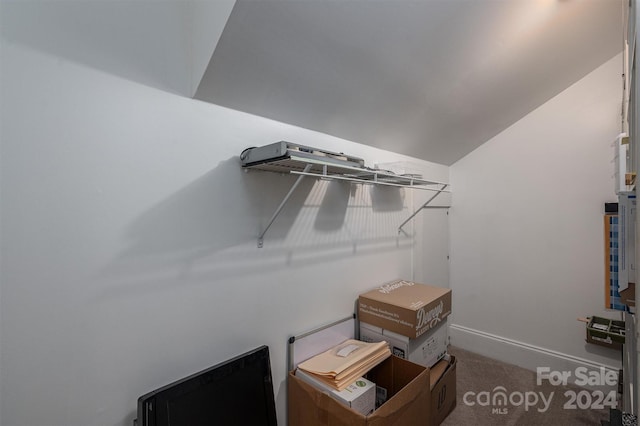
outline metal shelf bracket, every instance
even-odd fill
[[[398,234],[400,234],[404,225],[406,224],[418,214],[422,210],[426,208],[448,208],[451,206],[428,206],[431,201],[437,197],[440,193],[444,192],[448,184],[442,184],[442,187],[431,197],[421,206],[408,218],[398,227]]]
[[[265,228],[258,237],[257,245],[259,249],[263,247],[263,240],[264,236],[275,220],[291,196],[297,187],[306,175],[300,174],[297,179],[280,204],[272,216]],[[311,167],[311,164],[307,164],[304,170],[305,173],[309,171]]]

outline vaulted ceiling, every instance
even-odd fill
[[[622,51],[622,0],[259,0],[237,0],[195,94],[195,98],[362,143],[443,164],[452,164],[596,68]]]

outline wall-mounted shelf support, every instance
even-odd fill
[[[272,216],[265,228],[259,236],[257,244],[258,248],[263,248],[263,238],[266,233],[277,217],[297,187],[306,175],[301,173],[298,177],[295,182],[282,201]],[[307,164],[304,170],[305,174],[311,168],[311,164]]]
[[[308,176],[325,180],[339,180],[364,184],[399,187],[439,192],[449,192],[438,189],[422,186],[424,181],[417,179],[413,179],[400,176],[393,176],[394,181],[382,180],[381,176],[385,177],[389,175],[372,172],[368,172],[360,176],[356,174],[352,175],[345,175],[327,174],[325,170],[323,173],[308,172],[290,171],[291,174]],[[427,184],[433,184],[433,182],[427,182]]]
[[[449,206],[428,206],[429,203],[434,199],[441,193],[444,192],[448,184],[442,184],[442,187],[420,207],[408,218],[398,227],[398,233],[402,233],[402,227],[406,224],[412,219],[422,210],[426,208],[449,208]]]
[[[426,190],[437,192],[425,204],[400,226],[398,231],[421,210],[432,207],[427,205],[438,195],[443,192],[450,192],[447,188],[449,184],[431,180],[425,180],[419,175],[406,175],[398,174],[388,171],[355,166],[334,161],[330,159],[302,157],[293,152],[286,156],[243,165],[244,170],[251,169],[297,175],[297,179],[272,216],[263,231],[259,235],[257,244],[258,248],[262,248],[264,236],[304,177],[312,177],[316,179],[346,181],[362,184],[387,186]],[[438,208],[444,207],[434,206]]]

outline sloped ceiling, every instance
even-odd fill
[[[415,1],[237,0],[218,44],[195,94],[198,99],[449,166],[606,61],[622,51],[622,0],[535,0]]]

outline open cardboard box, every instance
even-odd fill
[[[456,389],[455,385],[456,363],[455,357],[451,357],[449,364],[443,367],[435,364],[433,375],[430,369],[392,355],[370,371],[367,378],[387,390],[387,401],[371,414],[365,416],[333,399],[327,394],[297,378],[292,370],[288,375],[288,424],[292,426],[341,425],[348,426],[382,426],[393,425],[402,426],[408,425],[437,426],[456,405]]]
[[[430,418],[428,425],[435,426],[441,424],[448,415],[456,406],[456,394],[457,390],[456,385],[456,376],[457,362],[455,356],[451,356],[450,360],[442,359],[430,369],[430,383],[431,395]]]

